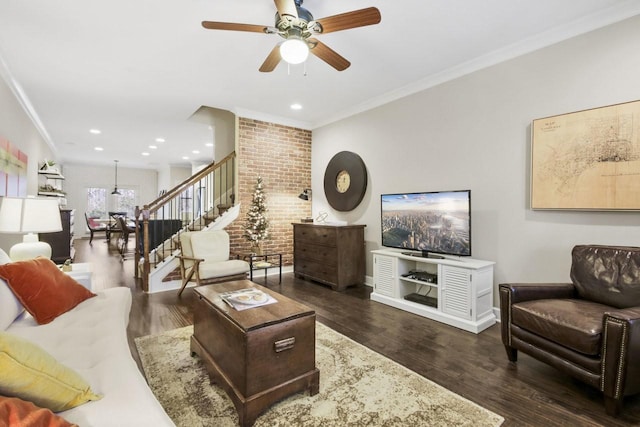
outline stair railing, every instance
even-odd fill
[[[161,194],[157,199],[139,209],[136,205],[135,218],[135,278],[142,278],[142,288],[146,293],[149,289],[149,274],[156,266],[179,249],[179,236],[182,231],[200,230],[235,203],[235,151],[217,163],[212,163],[173,188]]]

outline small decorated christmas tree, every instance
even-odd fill
[[[266,198],[263,189],[263,181],[261,177],[258,177],[255,187],[251,205],[248,210],[243,235],[251,244],[253,250],[260,254],[262,250],[262,242],[268,238],[268,232],[269,224],[265,214],[267,210],[266,205]]]

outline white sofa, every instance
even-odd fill
[[[127,288],[118,287],[96,292],[98,296],[87,299],[71,310],[61,315],[48,324],[40,325],[26,312],[17,317],[5,331],[37,344],[63,364],[80,374],[90,385],[94,392],[103,395],[101,400],[91,401],[69,410],[57,413],[63,418],[82,427],[165,426],[175,426],[149,388],[131,355],[126,332],[132,300],[131,291]]]

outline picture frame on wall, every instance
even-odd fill
[[[6,139],[0,136],[0,196],[17,197],[26,197],[27,193],[27,166],[28,158],[26,154],[13,145]]]
[[[606,210],[640,210],[640,100],[633,101],[533,120],[531,128],[531,165],[530,200],[532,209]]]

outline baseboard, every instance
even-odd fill
[[[373,287],[373,277],[371,276],[365,276],[365,283],[364,283],[366,286]]]
[[[163,282],[161,286],[148,293],[155,293],[160,292],[171,291],[179,289],[181,285],[181,281],[177,280],[175,281]],[[493,312],[496,318],[497,323],[501,321],[501,313],[499,307],[493,307]],[[373,287],[373,276],[365,276],[365,286]],[[293,272],[293,266],[282,266],[282,273],[288,273]],[[267,272],[267,276],[272,276],[278,274],[278,269],[268,269]],[[191,283],[187,285],[187,287],[192,287],[196,285]],[[259,281],[259,278],[254,273],[254,278]],[[263,273],[256,272],[261,275]]]

